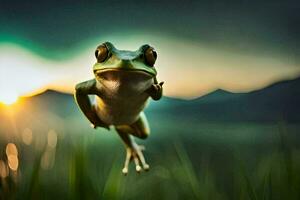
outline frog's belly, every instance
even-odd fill
[[[144,108],[146,104],[147,100],[149,96],[145,91],[150,88],[153,83],[153,78],[147,74],[143,72],[137,71],[117,71],[113,70],[106,72],[102,73],[99,79],[100,87],[99,85],[100,96],[96,98],[96,108],[97,114],[101,120],[105,123],[109,125],[129,125],[135,122],[138,118],[140,113]]]
[[[149,96],[146,93],[142,94],[138,95],[140,96],[133,96],[126,99],[115,97],[110,98],[106,98],[96,97],[96,111],[99,118],[105,123],[109,125],[129,125],[133,123],[137,120],[139,116],[141,111],[143,110],[146,105],[148,97]]]

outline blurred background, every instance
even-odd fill
[[[0,199],[138,199],[269,199],[300,199],[300,105],[300,37],[299,1],[204,1],[189,0],[185,1],[77,1],[11,1],[1,0],[0,17]],[[136,174],[133,165],[126,178],[121,173],[125,153],[124,146],[114,131],[107,131],[101,128],[93,130],[74,102],[72,94],[76,83],[93,78],[92,67],[95,62],[94,51],[97,45],[110,40],[118,49],[135,50],[144,44],[151,44],[159,54],[155,65],[158,71],[158,81],[165,81],[164,90],[165,97],[159,102],[150,101],[146,111],[151,127],[152,133],[148,140],[137,142],[146,146],[145,155],[152,169],[147,173]]]

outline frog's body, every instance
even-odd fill
[[[100,97],[96,96],[96,109],[98,116],[104,123],[114,125],[118,125],[131,124],[135,122],[138,118],[140,113],[144,108],[146,104],[147,100],[149,96],[145,91],[150,88],[153,83],[153,78],[147,74],[143,72],[134,72],[124,71],[118,70],[120,71],[111,71],[105,72],[105,78],[98,80],[101,84],[100,90],[102,95]]]
[[[140,162],[145,170],[150,169],[146,163],[140,147],[134,141],[131,135],[144,139],[149,135],[150,131],[148,123],[143,111],[147,103],[148,98],[151,97],[155,100],[161,99],[162,93],[162,88],[163,82],[158,84],[156,78],[157,71],[153,66],[156,59],[156,53],[153,48],[148,45],[144,45],[136,51],[124,51],[118,50],[110,43],[106,42],[98,47],[95,53],[98,62],[92,67],[96,78],[76,85],[75,98],[80,108],[96,129],[99,126],[107,128],[111,125],[115,127],[118,133],[125,143],[127,148],[127,154],[123,173],[127,175],[129,161],[133,158],[135,162],[137,172],[141,171]],[[92,94],[95,95],[95,102],[92,104],[87,96]]]

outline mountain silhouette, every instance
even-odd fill
[[[230,122],[241,121],[259,121],[263,122],[283,120],[291,122],[300,122],[300,78],[278,82],[260,90],[247,93],[233,93],[219,89],[201,97],[191,100],[185,100],[167,97],[163,97],[159,102],[150,101],[150,105],[146,108],[146,112],[150,117],[163,119],[167,117],[196,121],[226,121]],[[65,117],[75,115],[82,115],[77,106],[72,95],[58,92],[52,90],[48,90],[43,93],[32,97],[23,98],[23,107],[31,109],[31,113],[38,115],[46,111],[52,112],[61,117]]]
[[[166,106],[161,106],[157,109],[153,108],[153,112],[158,112],[166,117],[171,115],[181,117],[187,117],[192,119],[210,121],[210,120],[231,121],[273,121],[284,120],[292,122],[300,121],[300,78],[297,79],[278,82],[260,90],[247,93],[232,93],[220,89],[201,97],[187,101],[180,101],[170,98],[164,98],[161,104]]]

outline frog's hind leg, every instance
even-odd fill
[[[130,125],[130,126],[132,129],[133,130],[129,133],[136,137],[140,138],[141,139],[145,139],[149,136],[150,132],[150,130],[149,126],[148,121],[144,113],[145,112],[141,112],[140,116],[136,122]]]
[[[125,176],[128,172],[128,166],[131,160],[134,160],[136,167],[136,171],[139,173],[142,169],[140,165],[141,163],[144,170],[149,170],[149,166],[146,162],[143,153],[144,147],[137,144],[134,140],[133,136],[143,139],[147,138],[150,133],[150,131],[148,123],[146,117],[142,112],[138,120],[134,123],[130,125],[125,125],[117,126],[115,127],[118,133],[124,142],[126,146],[126,157],[123,170],[122,171]]]

